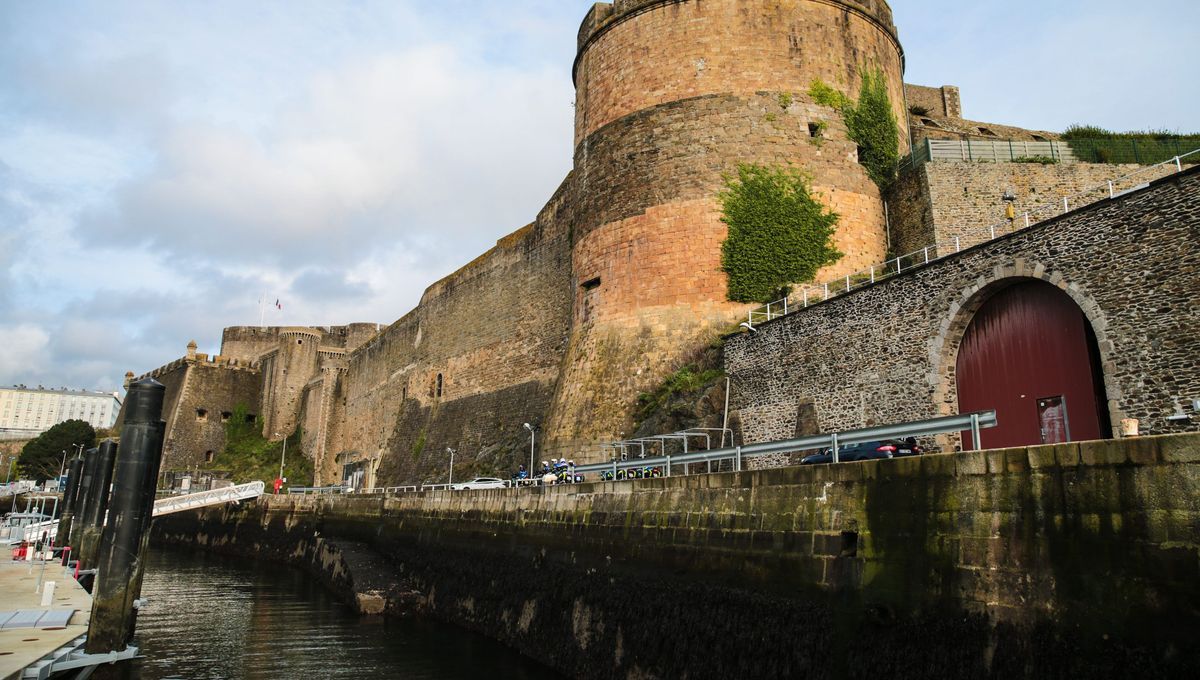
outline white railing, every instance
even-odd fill
[[[36,490],[36,482],[32,481],[18,481],[9,483],[0,487],[0,498],[23,494],[29,492]]]
[[[369,488],[360,490],[355,493],[363,494],[386,494],[409,493],[418,491],[418,486],[412,485],[408,486],[386,487]]]
[[[1028,228],[1040,222],[1105,199],[1110,199],[1146,187],[1152,179],[1167,176],[1161,172],[1164,167],[1174,166],[1174,173],[1182,172],[1184,159],[1200,153],[1199,148],[1165,162],[1143,168],[1072,195],[1062,197],[1017,215],[1011,220],[1006,220],[979,228],[966,229],[952,240],[929,245],[922,249],[821,284],[802,284],[792,296],[749,311],[749,326],[753,326],[869,285],[911,269],[1014,232]]]
[[[209,506],[241,501],[256,498],[263,494],[265,485],[261,480],[250,483],[179,496],[175,496],[156,500],[153,509],[153,516],[161,516]]]
[[[0,530],[0,542],[15,544],[22,542],[34,542],[41,539],[44,531],[50,539],[56,537],[59,520],[55,519],[16,527],[5,527]]]

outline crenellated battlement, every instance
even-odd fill
[[[141,380],[148,378],[159,379],[173,372],[192,366],[205,369],[217,369],[252,372],[259,372],[259,362],[246,362],[233,357],[213,356],[197,352],[192,358],[185,356],[163,365],[134,379]]]

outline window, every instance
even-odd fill
[[[983,127],[979,127],[978,130],[981,135],[993,137],[998,136],[994,132],[987,128]]]
[[[256,422],[256,415],[251,413],[247,413],[245,417],[245,422],[252,424]]]
[[[223,423],[228,422],[233,414],[227,411],[223,411],[221,414],[221,419]]]
[[[196,417],[198,422],[207,422],[207,413],[206,409],[196,409]]]
[[[205,454],[205,463],[211,463],[215,460],[215,455],[213,450],[208,450]]]
[[[584,282],[581,286],[585,291],[589,291],[593,290],[597,288],[601,285],[601,277],[596,277]]]
[[[436,397],[441,398],[443,394],[443,374],[439,373],[436,378]]]
[[[932,120],[927,118],[922,118],[921,123],[925,126],[933,128],[939,128],[940,126]]]
[[[823,136],[822,125],[816,122],[809,122],[808,125],[808,130],[811,138],[819,138]]]

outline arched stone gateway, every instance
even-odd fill
[[[983,448],[994,448],[1106,438],[1111,432],[1103,379],[1102,362],[1095,332],[1084,312],[1068,294],[1056,286],[1038,280],[1017,278],[1003,281],[986,292],[965,331],[957,355],[955,376],[960,413],[996,409],[1000,426],[982,432]],[[970,437],[963,437],[964,448],[970,448]]]

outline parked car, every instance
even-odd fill
[[[913,442],[907,442],[899,440],[880,440],[839,447],[839,462],[853,462],[866,460],[885,459],[902,456],[920,455],[922,449]],[[804,457],[801,461],[801,465],[833,463],[833,455],[831,447],[821,452]]]
[[[481,489],[506,488],[506,483],[499,478],[479,477],[463,483],[452,484],[451,488],[454,490],[466,490]]]

